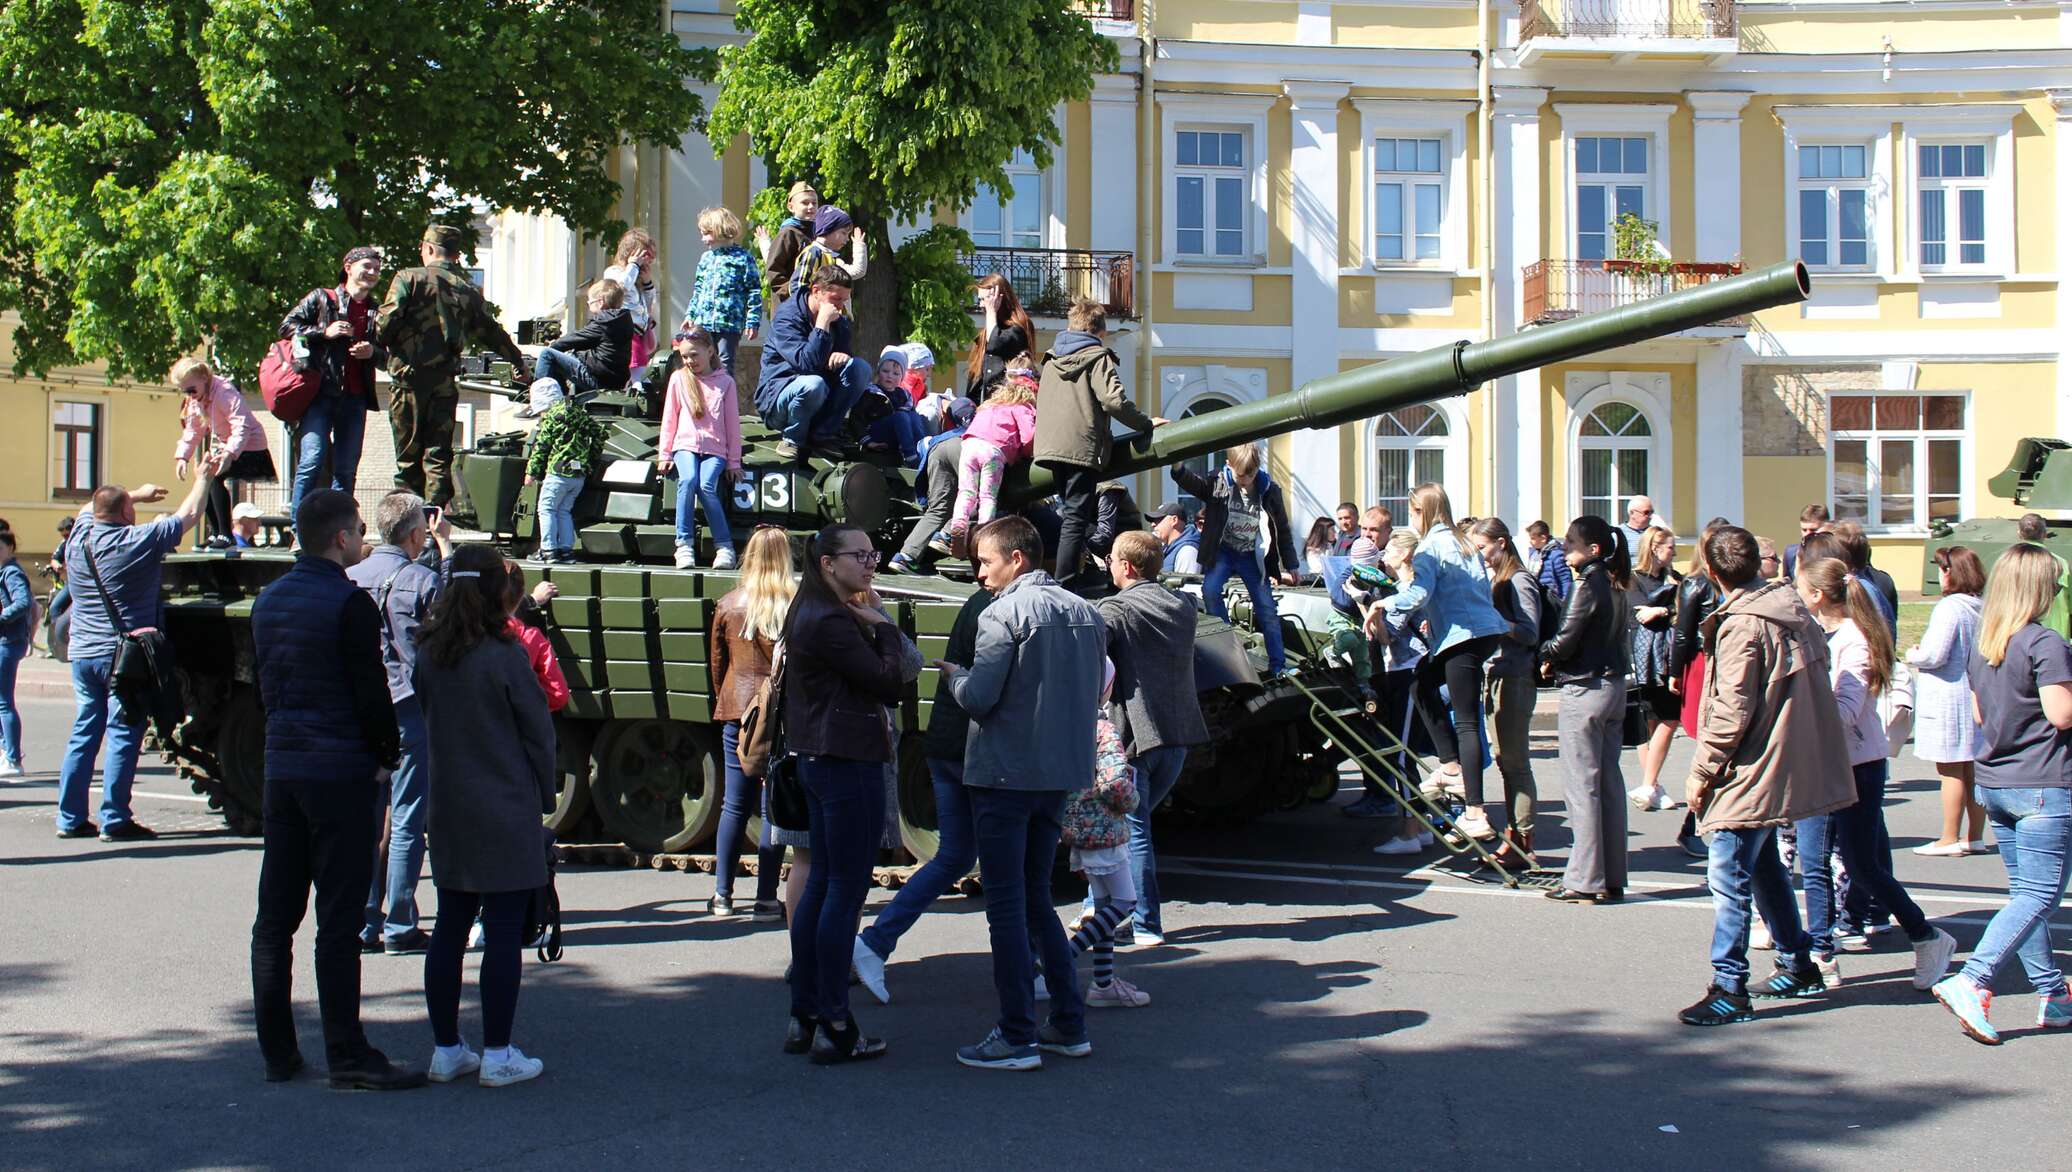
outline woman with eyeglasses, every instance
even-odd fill
[[[1985,810],[1974,791],[1974,762],[1980,746],[1981,729],[1972,712],[1968,665],[1977,644],[1984,608],[1981,594],[1986,582],[1979,556],[1964,546],[1948,546],[1933,554],[1942,596],[1936,604],[1920,642],[1906,652],[1905,661],[1915,672],[1915,719],[1913,739],[1915,757],[1934,763],[1941,781],[1942,829],[1936,841],[1914,848],[1916,854],[1935,857],[1960,856],[1985,849]],[[1967,818],[1971,829],[1969,837],[1962,833]]]
[[[919,657],[887,615],[872,584],[880,556],[867,533],[853,525],[837,524],[822,530],[810,544],[802,579],[785,621],[785,750],[796,757],[807,801],[814,866],[791,916],[791,1018],[783,1048],[786,1053],[811,1053],[812,1061],[823,1065],[883,1056],[884,1041],[864,1035],[849,1009],[848,981],[853,941],[885,821],[885,766],[895,758],[884,707],[899,702],[907,683],[918,675]]]
[[[264,428],[234,386],[214,373],[208,362],[194,356],[177,361],[169,375],[172,385],[180,389],[182,434],[175,447],[175,476],[185,481],[192,467],[214,447],[225,450],[222,469],[210,476],[204,505],[210,535],[230,539],[232,498],[245,483],[273,482],[278,478]]]

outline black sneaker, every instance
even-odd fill
[[[1825,991],[1826,986],[1818,968],[1810,964],[1801,971],[1779,964],[1769,979],[1749,986],[1748,995],[1755,998],[1780,999],[1808,996]]]
[[[382,943],[382,951],[387,955],[409,955],[422,954],[427,951],[430,940],[430,935],[417,928],[412,928],[399,935],[385,938]]]
[[[817,1019],[810,1016],[792,1015],[789,1020],[782,1050],[784,1054],[797,1055],[807,1053],[813,1044],[817,1028]]]
[[[783,903],[775,900],[758,900],[754,903],[751,918],[753,922],[781,922],[785,919]]]
[[[1679,1019],[1684,1024],[1696,1026],[1716,1026],[1754,1020],[1754,1015],[1749,998],[1745,995],[1730,993],[1714,983],[1700,1001],[1678,1013]]]
[[[1093,1051],[1090,1042],[1083,1032],[1076,1037],[1068,1037],[1048,1020],[1038,1028],[1037,1050],[1076,1058],[1089,1056]]]
[[[977,1045],[961,1047],[956,1054],[959,1063],[974,1068],[1017,1071],[1042,1069],[1042,1057],[1038,1047],[1033,1044],[1017,1045],[1006,1040],[999,1030],[995,1029]]]
[[[370,1049],[349,1065],[331,1067],[329,1074],[329,1084],[332,1089],[351,1090],[391,1090],[410,1089],[423,1086],[427,1082],[426,1073],[395,1064],[379,1051]]]
[[[109,843],[127,841],[144,841],[155,840],[158,836],[156,832],[138,822],[130,821],[102,828],[98,836],[100,841]]]
[[[298,1049],[286,1060],[278,1064],[270,1062],[266,1064],[265,1080],[270,1083],[277,1083],[290,1081],[305,1068],[306,1062]]]
[[[732,918],[738,914],[731,897],[716,895],[708,899],[706,906],[708,916],[716,918]]]
[[[364,954],[380,954],[383,950],[383,941],[379,935],[369,936],[360,937],[360,951]]]
[[[94,838],[99,835],[99,829],[94,823],[87,821],[70,828],[61,828],[56,831],[56,838],[61,839],[85,839]]]
[[[818,1066],[880,1058],[887,1053],[887,1044],[881,1039],[863,1035],[857,1022],[852,1016],[843,1029],[837,1030],[822,1022],[811,1044],[809,1060]]]

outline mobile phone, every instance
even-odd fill
[[[439,522],[441,514],[441,507],[427,504],[424,509],[425,520],[428,527],[436,527]]]

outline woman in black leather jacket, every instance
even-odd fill
[[[1602,517],[1586,516],[1574,520],[1565,536],[1566,556],[1575,578],[1557,634],[1542,648],[1543,674],[1559,685],[1558,724],[1566,806],[1573,842],[1561,889],[1547,893],[1549,898],[1576,903],[1609,903],[1621,900],[1627,876],[1625,794],[1620,766],[1628,664],[1628,627],[1631,611],[1625,597],[1631,567],[1625,547]]]

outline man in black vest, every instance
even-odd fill
[[[422,1085],[425,1075],[395,1065],[368,1043],[360,1023],[359,932],[378,826],[376,771],[398,764],[399,734],[380,654],[379,615],[371,599],[344,574],[362,556],[364,527],[352,496],[324,489],[307,495],[295,516],[299,555],[289,572],[264,590],[254,604],[252,619],[261,701],[267,715],[262,860],[252,946],[252,976],[257,1029],[268,1081],[287,1081],[303,1067],[292,1015],[292,942],[315,886],[317,924],[315,965],[330,1081],[338,1089],[394,1089]]]

